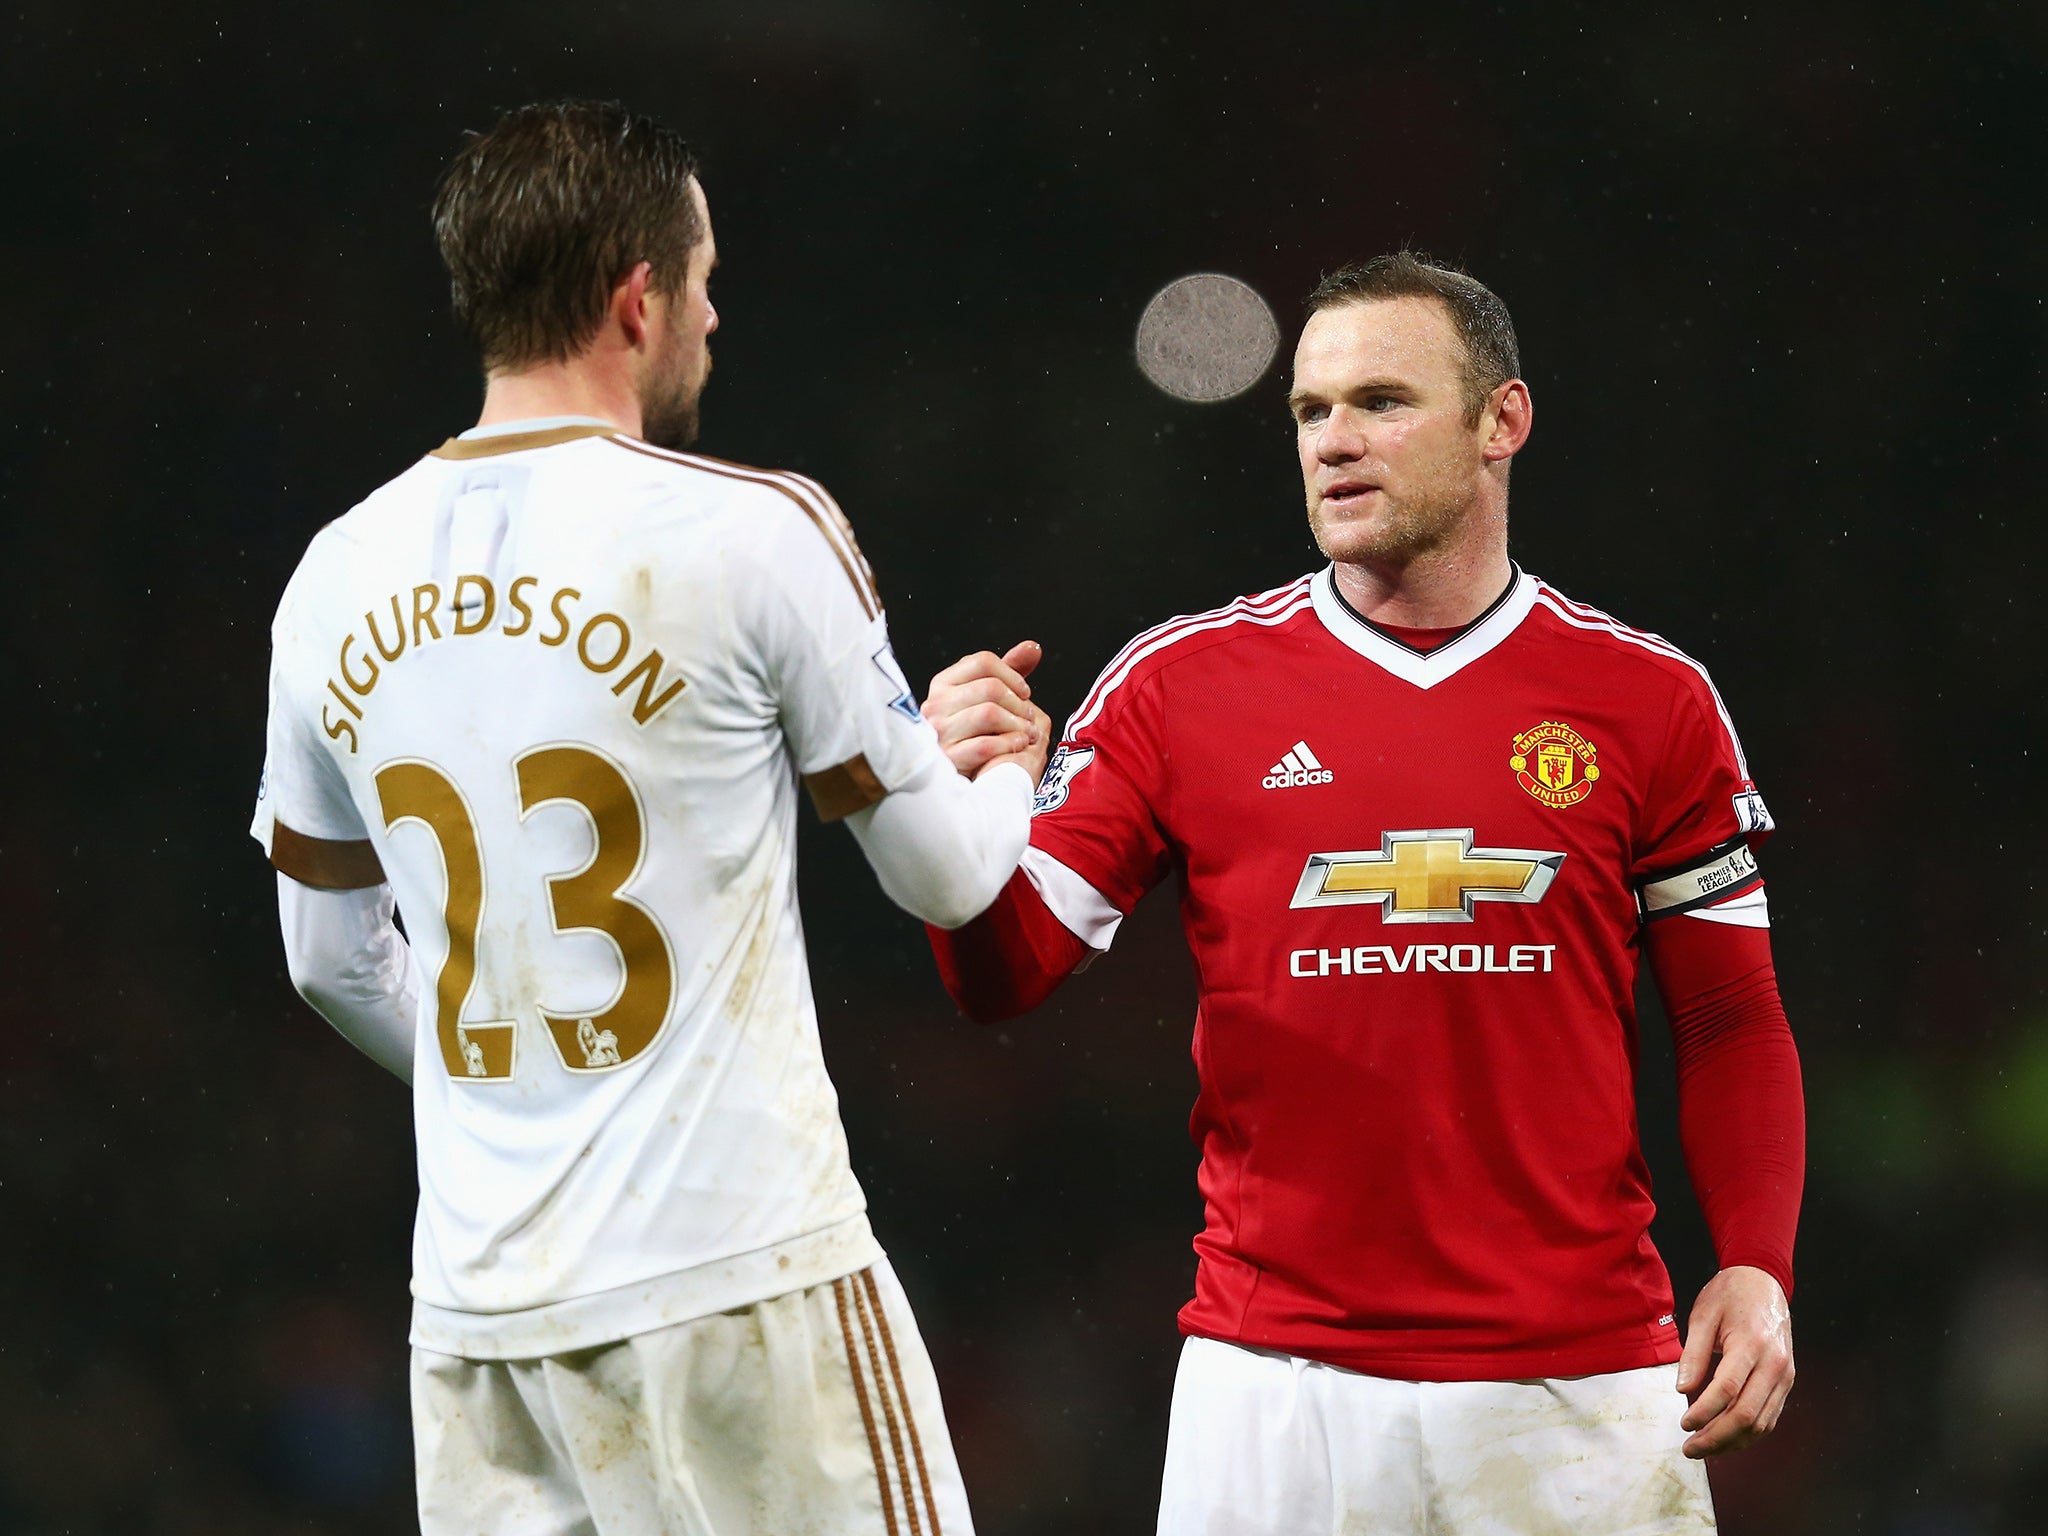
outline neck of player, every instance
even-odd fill
[[[514,373],[499,372],[488,375],[486,393],[477,426],[490,427],[516,421],[557,416],[588,416],[611,423],[629,436],[642,435],[643,413],[635,377],[622,358],[606,367],[607,360],[586,354],[564,361],[546,363]]]
[[[1443,629],[1462,627],[1476,619],[1503,595],[1514,573],[1507,549],[1505,505],[1492,515],[1477,507],[1450,538],[1427,549],[1391,557],[1335,562],[1334,578],[1341,595],[1355,612],[1371,622],[1400,628]]]

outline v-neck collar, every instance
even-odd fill
[[[1492,651],[1519,627],[1535,604],[1538,582],[1515,565],[1510,586],[1492,606],[1458,634],[1427,653],[1416,650],[1395,639],[1356,614],[1336,591],[1333,564],[1315,575],[1310,582],[1312,605],[1321,623],[1338,641],[1400,679],[1426,691]]]

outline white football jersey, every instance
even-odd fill
[[[253,832],[284,871],[320,885],[321,861],[366,838],[394,892],[423,975],[414,1082],[420,1200],[415,1239],[415,1344],[481,1359],[553,1354],[781,1295],[879,1260],[820,1050],[793,875],[797,777],[829,820],[871,804],[944,755],[894,660],[872,577],[838,508],[814,481],[651,448],[600,422],[558,419],[452,440],[317,534],[286,590],[275,619],[266,771]]]

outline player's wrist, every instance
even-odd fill
[[[1028,799],[1036,791],[1036,782],[1027,766],[1018,755],[1006,755],[991,760],[974,773],[972,781],[978,784],[991,781],[1003,782],[1008,779],[1020,786],[1023,796]]]
[[[1727,1276],[1737,1280],[1752,1276],[1769,1281],[1775,1285],[1783,1297],[1789,1300],[1792,1290],[1792,1277],[1789,1265],[1771,1255],[1732,1254],[1722,1260],[1717,1276]]]
[[[1776,1280],[1777,1276],[1773,1262],[1761,1256],[1745,1256],[1724,1258],[1720,1266],[1721,1272],[1748,1271]]]

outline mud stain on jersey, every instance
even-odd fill
[[[766,969],[773,957],[776,924],[770,900],[773,885],[762,887],[748,904],[751,913],[750,930],[747,946],[736,971],[722,1010],[725,1016],[737,1022],[745,1019]]]

